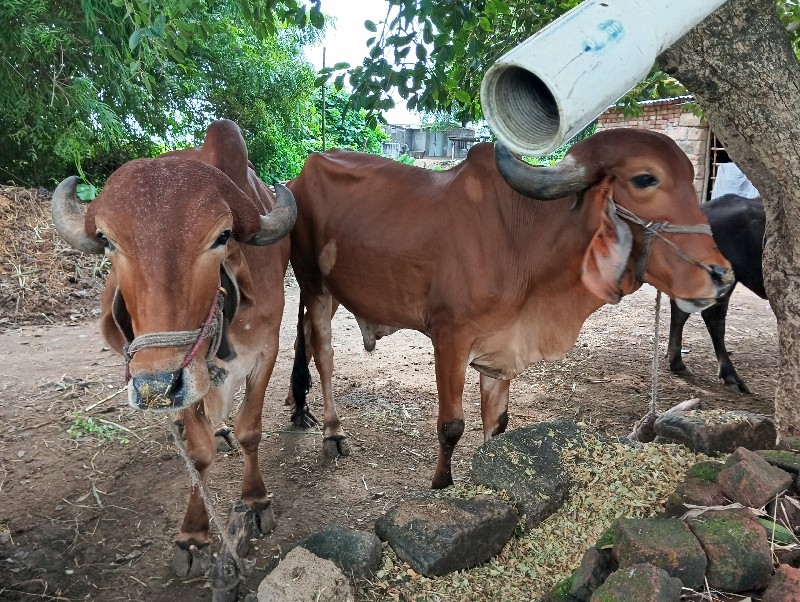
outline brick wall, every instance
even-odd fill
[[[703,190],[706,180],[707,149],[709,130],[707,123],[694,115],[683,107],[684,99],[670,99],[662,101],[653,101],[642,105],[644,112],[638,117],[626,118],[620,109],[611,108],[598,118],[598,130],[625,127],[641,128],[660,132],[673,138],[693,163],[695,171],[695,188],[698,195],[698,200],[702,198]]]

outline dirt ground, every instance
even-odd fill
[[[0,322],[0,550],[0,600],[182,601],[211,599],[204,579],[181,581],[171,574],[172,543],[184,510],[189,485],[186,471],[173,445],[166,417],[148,416],[127,406],[123,386],[123,361],[103,344],[91,315],[96,299],[75,296],[73,301],[80,309],[44,316],[55,323],[20,325],[7,313]],[[334,387],[344,427],[350,438],[353,455],[333,461],[324,458],[319,430],[292,430],[284,402],[290,372],[298,290],[288,284],[279,359],[266,396],[260,466],[273,496],[277,527],[251,554],[257,562],[243,589],[254,591],[273,559],[303,537],[331,522],[367,530],[374,519],[411,492],[428,488],[436,460],[436,400],[432,350],[427,338],[404,330],[381,340],[372,354],[364,351],[357,325],[349,313],[340,310],[334,321],[335,364]],[[563,417],[576,417],[611,435],[625,435],[650,404],[655,291],[647,285],[615,306],[606,306],[591,317],[565,361],[536,364],[512,383],[509,429]],[[669,306],[662,307],[658,406],[662,410],[691,397],[701,397],[707,408],[744,409],[771,415],[777,365],[776,321],[767,303],[740,286],[732,297],[727,342],[739,373],[755,394],[732,393],[718,381],[711,344],[699,315],[690,319],[683,339],[692,379],[671,376],[663,360],[669,319]],[[468,479],[471,455],[482,442],[477,373],[469,370],[465,398],[466,432],[454,454],[455,481]],[[242,462],[236,451],[219,455],[209,481],[221,515],[238,496]],[[319,390],[315,386],[313,407],[320,409]]]

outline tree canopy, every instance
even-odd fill
[[[309,152],[321,149],[321,113],[313,66],[303,57],[303,46],[314,38],[325,23],[319,11],[289,1],[269,14],[259,6],[220,0],[114,0],[110,2],[38,0],[6,0],[0,3],[0,20],[8,25],[0,41],[0,137],[4,142],[0,154],[0,181],[29,185],[48,185],[78,170],[87,180],[101,180],[126,160],[157,155],[165,150],[196,143],[211,120],[226,117],[237,122],[243,130],[253,164],[264,179],[294,177]],[[361,148],[364,138],[372,150],[381,133],[368,125],[363,112],[342,110],[340,100],[350,95],[331,91],[336,115],[328,115],[328,136],[339,136],[338,127],[346,123],[341,143]],[[295,10],[289,23],[279,18],[282,11]]]
[[[346,71],[332,69],[325,75],[334,76],[340,86],[347,82],[353,87],[356,103],[371,110],[388,109],[395,104],[387,92],[394,87],[410,108],[425,111],[450,111],[462,122],[471,121],[481,117],[480,86],[486,70],[502,55],[578,4],[581,0],[540,0],[533,2],[522,0],[462,0],[451,2],[438,2],[434,0],[387,0],[386,18],[380,23],[366,22],[365,27],[374,34],[369,41],[369,50],[361,65],[352,66]],[[688,93],[681,84],[654,65],[651,73],[620,101],[627,110],[636,111],[636,101]],[[800,53],[800,3],[796,0],[776,0],[784,22],[792,33],[795,47]]]
[[[361,148],[354,138],[334,142],[338,125],[361,128],[358,140],[369,139],[371,148],[380,134],[365,123],[356,123],[394,105],[390,92],[395,89],[411,108],[430,114],[449,114],[462,124],[482,116],[478,97],[483,73],[501,55],[577,4],[581,0],[542,0],[532,3],[519,0],[386,0],[386,18],[364,25],[373,34],[361,65],[338,65],[315,74],[301,51],[325,26],[325,5],[334,0],[61,0],[6,0],[0,4],[0,19],[8,25],[0,41],[0,80],[0,134],[5,142],[0,155],[0,180],[32,185],[56,180],[76,170],[90,178],[102,177],[130,158],[154,155],[166,148],[192,143],[212,118],[231,118],[242,125],[253,160],[263,178],[286,178],[295,175],[307,153],[321,148],[321,112],[316,96],[322,83],[331,79],[337,91],[347,84],[353,95],[328,89],[333,104],[346,97],[348,105],[332,107],[327,126],[331,144]],[[678,82],[656,68],[624,99],[629,107],[637,100],[685,92]],[[792,36],[795,50],[800,52],[800,1],[775,0],[782,18]]]

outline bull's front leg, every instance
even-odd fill
[[[192,485],[187,509],[176,542],[176,548],[173,560],[173,569],[178,577],[203,575],[209,566],[208,557],[206,551],[211,541],[209,535],[209,518],[198,486]],[[201,402],[183,410],[183,420],[187,453],[199,475],[201,482],[205,483],[207,474],[214,462],[216,454],[216,445],[210,422],[205,415]]]
[[[463,434],[465,425],[462,402],[468,351],[450,341],[434,339],[435,366],[439,404],[437,427],[439,446],[438,460],[432,483],[432,489],[443,489],[453,484],[451,462],[453,450]]]
[[[485,442],[495,436],[505,432],[508,422],[508,413],[510,381],[496,379],[480,373],[481,415]]]
[[[350,449],[338,415],[332,393],[333,351],[331,339],[331,320],[333,312],[333,299],[328,292],[303,298],[307,308],[307,317],[311,324],[311,341],[314,352],[315,365],[319,374],[323,403],[323,450],[328,457],[345,456],[350,455]]]

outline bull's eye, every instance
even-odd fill
[[[232,234],[231,230],[224,230],[213,243],[212,248],[217,248],[226,245]]]
[[[631,181],[636,188],[643,189],[655,186],[659,184],[659,180],[654,176],[650,174],[645,173],[632,177]]]
[[[95,240],[104,246],[106,251],[110,252],[115,250],[115,247],[111,241],[107,238],[105,234],[98,230],[95,236]]]

